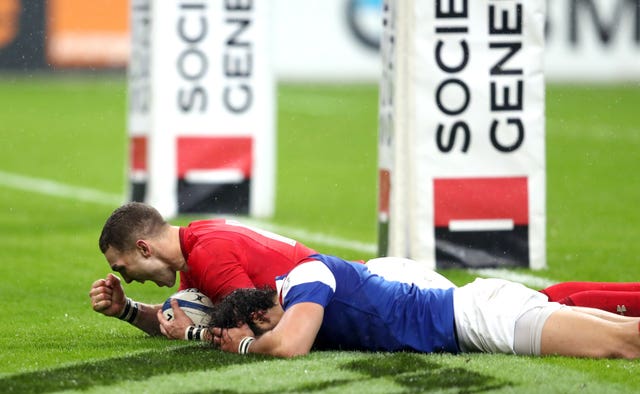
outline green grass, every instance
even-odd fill
[[[537,358],[496,355],[463,355],[375,354],[344,352],[319,352],[294,360],[278,360],[267,357],[227,355],[209,348],[147,337],[132,327],[90,311],[88,292],[92,281],[105,275],[109,269],[97,247],[97,235],[113,206],[83,202],[0,186],[0,388],[0,392],[215,392],[220,393],[263,392],[432,392],[459,393],[481,392],[568,393],[637,392],[640,388],[640,362],[617,360],[580,360],[558,357]],[[635,86],[549,86],[547,91],[548,269],[534,274],[555,280],[639,280],[640,190],[640,127],[637,109],[640,102],[640,87]],[[284,85],[279,88],[277,193],[276,214],[270,223],[372,244],[376,238],[377,88],[369,85],[323,86]],[[124,190],[126,127],[125,81],[120,78],[45,79],[45,77],[0,79],[0,170],[118,194]],[[127,294],[142,301],[159,302],[173,291],[149,285],[127,284]],[[352,258],[372,257],[365,253],[305,238],[299,239],[325,252]],[[471,277],[464,271],[446,273],[459,283]],[[174,221],[178,224],[188,222],[187,217]]]
[[[638,207],[640,196],[640,127],[637,109],[640,102],[640,86],[636,84],[631,86],[574,88],[570,87],[549,87],[548,92],[547,107],[548,247],[548,260],[554,276],[564,280],[579,277],[585,277],[604,280],[640,280],[639,254],[640,248],[637,238],[639,232],[640,214]]]

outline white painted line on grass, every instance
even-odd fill
[[[104,192],[93,189],[68,185],[54,181],[45,179],[26,176],[0,171],[0,186],[47,195],[88,202],[109,205],[120,205],[123,201],[123,196]]]
[[[270,231],[276,232],[297,239],[305,239],[318,244],[346,249],[369,254],[375,254],[377,251],[377,247],[375,244],[345,239],[321,233],[313,232],[303,229],[285,226],[277,225],[267,222],[247,218],[243,218],[238,221],[264,228]]]
[[[0,171],[0,186],[42,194],[100,204],[117,206],[123,203],[123,197],[117,194],[108,193],[88,188],[68,185],[45,179],[26,176]],[[238,221],[256,225],[292,238],[308,240],[313,243],[355,251],[368,254],[375,254],[377,249],[375,244],[342,238],[294,227],[277,225],[264,221],[247,218],[243,218]],[[477,269],[469,271],[479,276],[500,278],[522,283],[534,288],[543,288],[556,283],[551,280],[533,275],[511,271],[506,269]]]
[[[494,269],[471,269],[469,272],[473,273],[479,276],[504,279],[524,284],[535,289],[542,289],[557,283],[549,279],[528,274],[519,272],[511,271],[507,269],[499,268]]]

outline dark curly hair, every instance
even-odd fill
[[[212,319],[210,325],[214,327],[229,328],[236,327],[244,323],[248,324],[251,329],[257,336],[263,331],[255,325],[252,318],[252,313],[263,310],[267,310],[275,306],[275,300],[276,291],[269,287],[257,288],[244,288],[235,290],[214,306],[212,313]]]

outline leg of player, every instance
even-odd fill
[[[581,291],[570,295],[557,301],[565,305],[594,308],[625,316],[631,316],[640,317],[640,291],[620,291],[598,290],[589,290],[587,291]]]
[[[590,313],[585,313],[579,310],[565,307],[554,312],[547,318],[541,333],[541,345],[540,349],[542,355],[560,355],[580,357],[607,358],[640,358],[640,338],[639,325],[640,319],[633,319],[623,322],[618,322],[607,320]]]
[[[566,306],[553,302],[549,302],[543,294],[516,283],[498,279],[476,279],[473,283],[457,288],[454,293],[454,308],[459,344],[462,352],[511,353],[526,355],[557,355],[600,358],[611,357],[640,358],[640,343],[639,318],[629,318],[591,309]]]
[[[553,285],[541,290],[540,291],[548,296],[549,300],[558,302],[572,295],[580,292],[589,291],[625,292],[636,292],[640,294],[640,282],[586,282],[575,281],[571,282],[564,282]]]
[[[637,316],[626,316],[600,309],[590,307],[572,306],[571,309],[592,315],[603,319],[608,321],[615,322],[637,322],[638,320]]]

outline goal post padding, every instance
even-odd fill
[[[247,214],[259,217],[270,217],[274,211],[275,159],[275,80],[270,61],[269,9],[265,2],[211,2],[203,0],[131,0],[132,49],[128,71],[129,89],[128,127],[130,139],[129,174],[130,196],[132,200],[149,202],[167,217],[188,213],[216,213]]]
[[[409,257],[423,262],[430,268],[530,267],[537,270],[546,266],[546,234],[545,93],[543,67],[545,1],[471,0],[398,1],[386,0],[383,6],[382,65],[380,112],[379,173],[387,177],[380,187],[379,221],[381,230],[379,238],[380,254]],[[382,201],[389,201],[384,212]]]

